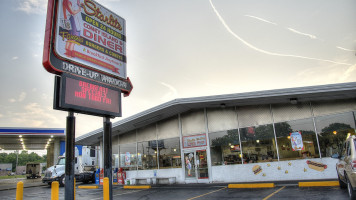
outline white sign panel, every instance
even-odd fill
[[[104,72],[113,76],[126,79],[126,41],[125,20],[119,16],[92,0],[59,0],[57,8],[57,20],[55,38],[55,53],[63,58],[86,66],[96,71]]]

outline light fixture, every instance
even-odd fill
[[[290,139],[290,136],[287,136],[288,139]]]
[[[333,134],[336,135],[337,133],[337,131],[333,131]]]
[[[294,105],[298,103],[298,99],[296,98],[290,98],[290,103]]]
[[[53,135],[51,135],[51,138],[53,138]]]
[[[19,135],[20,138],[22,138],[22,135]]]
[[[255,141],[258,143],[261,141],[257,140]]]
[[[232,145],[229,147],[234,148],[234,145]]]
[[[175,153],[177,149],[173,149],[173,150]]]

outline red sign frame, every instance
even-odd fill
[[[51,73],[59,75],[66,73],[75,75],[80,76],[87,79],[90,79],[99,83],[108,85],[120,89],[124,94],[124,96],[129,96],[133,88],[132,84],[129,78],[124,79],[102,71],[88,66],[80,62],[76,62],[72,60],[68,59],[62,57],[57,54],[54,46],[55,42],[55,36],[57,24],[58,23],[57,17],[58,13],[57,12],[59,4],[59,0],[49,0],[48,2],[45,35],[44,43],[43,60],[43,65],[46,70]]]

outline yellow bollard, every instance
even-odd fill
[[[59,200],[59,183],[58,181],[54,181],[53,183],[52,181],[51,188],[51,200]]]
[[[16,196],[16,200],[23,200],[23,182],[21,181],[20,180],[17,184]]]
[[[109,200],[109,178],[107,177],[105,177],[103,181],[103,200]]]
[[[74,200],[77,198],[75,198],[76,188],[76,179],[74,177]]]

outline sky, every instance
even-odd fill
[[[184,98],[306,86],[351,82],[356,81],[356,1],[352,0],[223,0],[96,0],[101,4],[126,20],[126,31],[127,75],[132,82],[134,88],[130,96],[122,98],[123,117],[110,120],[115,122],[155,106],[177,98]],[[0,54],[1,63],[0,72],[1,89],[0,108],[0,127],[19,127],[64,128],[68,112],[53,110],[54,75],[46,71],[42,65],[42,60],[47,4],[47,0],[0,0],[0,21],[1,25],[0,42],[2,46]],[[102,127],[103,118],[76,113],[76,137]]]

